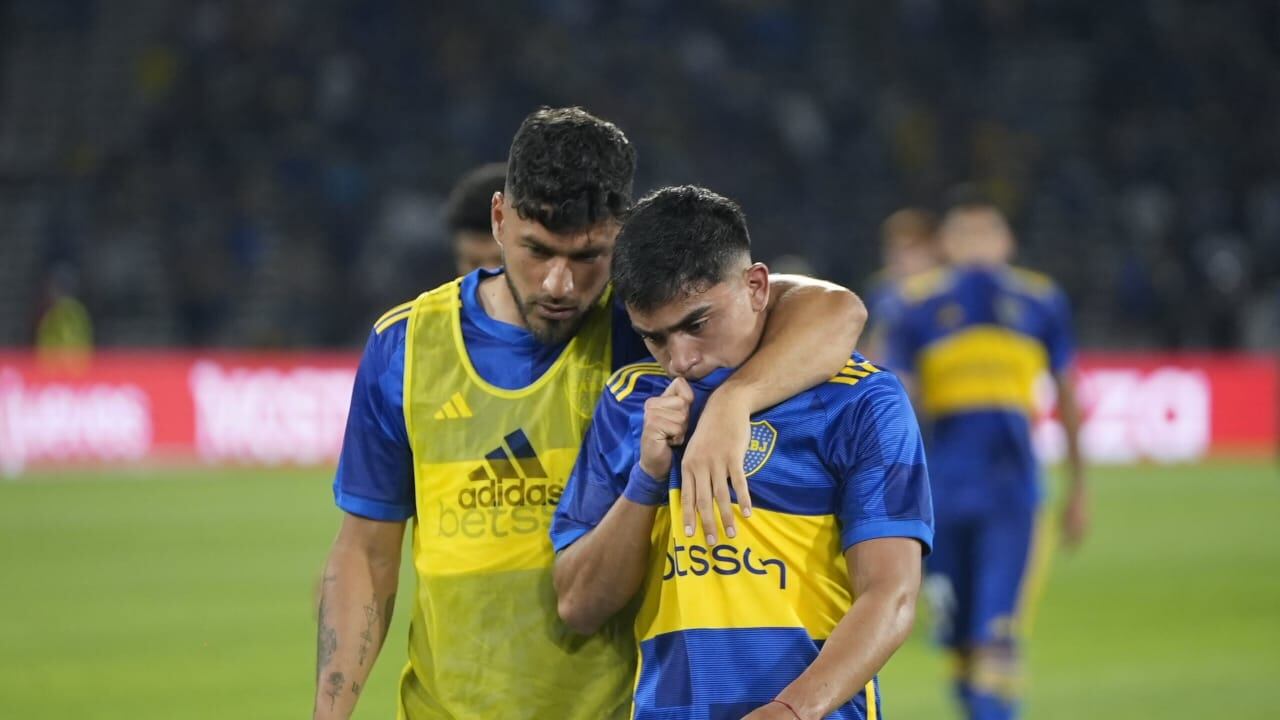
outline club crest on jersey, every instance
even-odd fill
[[[750,437],[747,451],[744,461],[744,474],[749,477],[759,471],[769,460],[777,441],[778,434],[775,428],[767,421],[756,421],[751,423]]]

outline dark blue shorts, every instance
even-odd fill
[[[961,519],[937,518],[934,551],[927,559],[926,593],[931,604],[940,642],[948,647],[958,649],[975,646],[1015,642],[1022,634],[1031,587],[1039,582],[1029,576],[1040,574],[1030,567],[1038,553],[1033,550],[1041,509],[1034,507],[1014,507]]]

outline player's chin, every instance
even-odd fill
[[[586,313],[579,313],[568,318],[558,319],[549,319],[535,315],[528,319],[529,328],[537,341],[545,345],[559,344],[570,340],[581,326]]]

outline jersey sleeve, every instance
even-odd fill
[[[634,428],[629,408],[607,391],[601,397],[552,521],[550,535],[556,552],[563,550],[596,526],[622,494],[632,468],[638,460],[638,424]]]
[[[885,363],[888,367],[905,372],[916,373],[915,360],[920,348],[916,333],[911,323],[914,314],[909,306],[900,298],[896,298],[893,304],[889,306],[887,316],[879,319],[880,332],[885,339]]]
[[[904,308],[905,302],[895,284],[886,283],[877,289],[871,298],[869,303],[870,315],[869,320],[879,326],[887,328],[897,324],[900,314]]]
[[[868,377],[840,396],[830,409],[824,447],[827,462],[837,474],[840,488],[837,514],[841,524],[842,547],[846,549],[857,543],[880,537],[909,537],[920,541],[927,554],[932,548],[934,523],[930,485],[919,427],[902,385],[891,373],[881,372]]]
[[[401,321],[370,336],[356,374],[342,448],[333,487],[336,504],[346,512],[373,520],[400,521],[413,516],[415,511],[411,447],[408,440],[403,411],[403,370],[405,322]]]
[[[615,300],[612,309],[612,370],[616,371],[622,367],[636,362],[648,357],[650,353],[644,342],[631,326],[630,319],[621,301]]]
[[[1055,374],[1063,371],[1074,362],[1075,346],[1071,323],[1071,313],[1067,296],[1060,290],[1056,290],[1049,300],[1048,323],[1044,340],[1048,354],[1050,368]]]

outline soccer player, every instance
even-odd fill
[[[614,286],[655,360],[626,366],[614,375],[599,406],[552,524],[559,612],[569,625],[586,634],[608,622],[643,590],[635,625],[639,659],[633,717],[671,720],[716,718],[797,719],[878,717],[879,693],[875,675],[911,631],[923,557],[932,542],[932,511],[922,443],[906,394],[894,377],[855,354],[827,381],[751,415],[751,443],[742,468],[752,486],[731,499],[747,521],[699,539],[681,497],[689,488],[679,460],[686,437],[704,422],[707,397],[732,379],[757,351],[770,317],[770,277],[764,265],[752,262],[745,219],[735,203],[700,187],[665,188],[639,202],[620,233],[613,266]]]
[[[465,275],[479,268],[494,268],[502,265],[501,250],[493,236],[490,213],[492,197],[504,190],[506,175],[506,163],[489,163],[474,168],[462,176],[452,190],[447,201],[446,222],[452,245],[458,276]]]
[[[587,637],[572,632],[558,619],[551,576],[550,520],[608,374],[645,353],[608,288],[610,262],[619,219],[630,207],[636,153],[619,128],[578,108],[538,110],[524,120],[511,145],[505,189],[491,198],[492,232],[503,253],[503,269],[475,271],[391,310],[375,323],[359,368],[334,490],[344,518],[326,564],[319,617],[315,718],[349,717],[383,641],[394,601],[405,522],[413,518],[412,559],[418,583],[412,597],[409,661],[398,688],[400,718],[559,718],[595,720],[626,715],[635,668],[631,628],[624,622]],[[840,368],[856,340],[865,310],[854,294],[833,286],[790,279],[765,333],[765,344],[735,383],[723,386],[708,403],[706,428],[693,436],[684,463],[696,486],[694,503],[711,526],[716,497],[728,497],[728,478],[746,489],[740,468],[750,440],[749,414],[825,378]]]
[[[1015,717],[1021,684],[1020,647],[1027,623],[1025,614],[1035,581],[1030,566],[1038,553],[1041,495],[1038,465],[1033,453],[1030,417],[1036,379],[1049,370],[1055,380],[1067,438],[1069,480],[1063,525],[1068,543],[1078,542],[1085,530],[1085,484],[1078,448],[1078,422],[1070,371],[1073,353],[1067,300],[1048,277],[1008,265],[1014,246],[1011,230],[999,209],[969,188],[955,190],[940,229],[941,247],[953,266],[909,278],[900,289],[905,306],[889,330],[890,365],[913,385],[927,441],[937,520],[937,551],[929,558],[926,588],[936,612],[942,642],[954,652],[957,662],[957,693],[969,717],[983,720]]]
[[[872,288],[867,296],[870,315],[865,334],[865,352],[873,358],[885,355],[885,332],[902,307],[898,286],[908,277],[933,269],[942,263],[936,240],[936,219],[932,212],[919,208],[906,207],[891,213],[881,224],[881,250],[883,269],[872,279]]]

